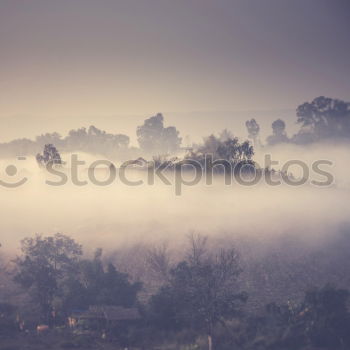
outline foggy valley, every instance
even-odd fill
[[[156,0],[78,0],[42,1],[0,0],[0,350],[350,350],[350,93],[349,0],[215,0],[172,1]]]

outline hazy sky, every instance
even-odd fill
[[[157,112],[173,112],[293,109],[299,104],[320,95],[350,100],[350,1],[343,0],[163,0],[0,0],[0,117],[24,116],[67,119],[68,117],[120,115],[151,115]]]

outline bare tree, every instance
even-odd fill
[[[164,243],[157,246],[151,247],[148,251],[147,258],[146,256],[146,261],[150,270],[154,277],[162,282],[168,281],[170,269],[171,269],[171,259],[170,254],[167,243]]]
[[[238,303],[246,300],[246,293],[239,292],[237,280],[241,272],[239,253],[233,248],[210,251],[207,246],[207,237],[192,232],[188,237],[189,241],[189,247],[186,258],[171,269],[168,282],[153,299],[153,305],[156,311],[163,317],[160,322],[168,323],[166,314],[167,310],[171,310],[171,317],[175,323],[187,328],[197,329],[207,335],[209,350],[212,350],[214,345],[213,334],[215,327],[219,324],[225,324],[225,321],[231,319],[237,315]]]
[[[187,259],[191,262],[195,264],[195,263],[199,263],[207,252],[207,243],[208,237],[197,233],[193,231],[188,234],[189,248],[187,255]]]

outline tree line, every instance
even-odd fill
[[[187,147],[182,147],[182,139],[179,132],[175,126],[165,126],[163,114],[159,113],[146,119],[143,124],[137,127],[136,134],[139,147],[131,147],[129,135],[122,134],[112,134],[92,126],[86,129],[85,127],[69,131],[68,135],[64,137],[55,132],[39,135],[35,140],[25,139],[17,139],[7,143],[0,143],[0,157],[35,155],[47,144],[52,144],[61,152],[74,152],[79,151],[127,160],[143,155],[152,156],[175,154],[180,150]],[[296,134],[290,137],[287,134],[285,121],[278,119],[272,123],[272,134],[268,136],[264,144],[259,138],[260,126],[254,118],[247,121],[246,125],[248,136],[256,147],[263,145],[272,145],[284,143],[305,144],[322,141],[329,139],[348,139],[350,134],[350,103],[337,99],[321,96],[310,102],[305,102],[296,108],[296,122],[301,128]],[[190,147],[196,149],[202,145],[194,145]],[[224,136],[227,131],[223,131]]]
[[[145,120],[143,125],[137,127],[136,131],[139,148],[130,146],[130,137],[124,134],[112,134],[91,125],[87,130],[86,127],[70,130],[67,136],[63,137],[57,132],[44,134],[37,136],[35,140],[25,139],[17,139],[7,143],[0,144],[0,156],[5,157],[23,155],[35,155],[42,150],[45,145],[50,144],[54,145],[60,152],[84,152],[102,155],[107,157],[116,158],[127,160],[142,154],[153,155],[173,153],[179,150],[181,143],[181,138],[177,129],[174,126],[164,127],[164,118],[162,114],[158,114]]]
[[[118,266],[103,258],[102,250],[98,248],[90,259],[84,254],[82,246],[66,235],[56,234],[48,237],[38,235],[26,238],[21,243],[21,253],[14,261],[10,275],[15,284],[22,289],[20,302],[13,304],[4,301],[0,303],[0,337],[17,336],[25,331],[31,332],[39,324],[44,324],[51,328],[51,332],[66,329],[68,333],[67,318],[76,310],[86,310],[95,305],[133,307],[139,310],[141,318],[137,324],[123,329],[123,335],[113,330],[107,330],[108,336],[105,340],[124,346],[133,346],[141,349],[165,346],[176,343],[176,348],[191,349],[303,350],[314,349],[344,350],[350,347],[350,314],[348,310],[349,292],[330,285],[305,291],[304,297],[300,300],[281,303],[270,303],[258,311],[246,307],[250,296],[240,278],[244,268],[240,252],[233,246],[217,249],[209,249],[206,237],[194,234],[189,235],[186,252],[179,261],[171,262],[165,249],[150,249],[146,262],[161,282],[151,295],[141,297],[146,286],[140,281],[135,281],[126,273],[118,270]],[[101,338],[94,332],[96,340]],[[0,292],[4,296],[3,285]],[[74,346],[74,336],[70,334]]]
[[[287,137],[286,124],[282,119],[275,120],[272,124],[272,134],[266,138],[266,145],[272,145],[284,143],[307,144],[332,139],[349,139],[350,135],[350,103],[337,99],[321,96],[310,102],[306,102],[296,108],[297,123],[300,127],[299,131],[291,137]],[[260,145],[259,135],[260,127],[254,118],[246,122],[248,137],[252,139],[255,145]]]

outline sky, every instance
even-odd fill
[[[350,2],[345,0],[177,0],[0,0],[0,120],[2,124],[0,141],[53,130],[63,131],[90,123],[128,133],[143,119],[159,112],[169,115],[169,122],[191,126],[186,131],[193,129],[208,130],[217,122],[222,127],[233,125],[239,113],[263,114],[262,118],[290,115],[298,105],[321,95],[350,100],[350,44]]]

